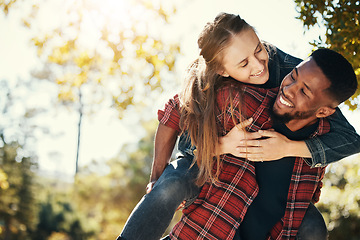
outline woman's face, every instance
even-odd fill
[[[224,70],[220,74],[225,77],[231,76],[233,78],[241,82],[252,84],[263,84],[267,82],[269,77],[268,64],[268,55],[263,45],[256,34],[253,29],[247,29],[238,34],[234,36],[228,47],[225,48],[223,54],[223,66]]]

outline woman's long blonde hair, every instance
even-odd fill
[[[187,130],[191,139],[192,144],[196,146],[195,157],[196,162],[199,168],[199,172],[196,184],[200,186],[207,181],[217,181],[220,169],[220,160],[219,156],[215,156],[218,139],[218,134],[215,111],[216,107],[216,91],[226,78],[218,74],[224,71],[223,64],[223,51],[231,42],[233,37],[241,32],[250,28],[254,29],[237,15],[224,13],[220,13],[213,22],[206,24],[198,39],[198,44],[200,51],[200,56],[188,67],[185,79],[185,86],[183,91],[180,96],[182,104],[181,111],[180,126],[183,131]],[[214,164],[218,167],[215,173],[213,172]]]

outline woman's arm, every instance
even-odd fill
[[[280,159],[289,156],[300,156],[304,158],[311,158],[311,154],[304,141],[294,141],[290,140],[285,136],[273,130],[261,130],[257,132],[248,132],[236,126],[228,134],[223,137],[219,138],[219,154],[231,154],[235,156],[248,159],[251,161],[271,161]]]
[[[244,139],[244,134],[234,127],[228,134],[220,139],[219,143],[222,150],[221,154],[229,153],[235,156],[240,157],[247,158],[252,161],[269,161],[278,159],[289,156],[296,156],[304,158],[308,165],[315,167],[325,166],[330,163],[340,160],[346,157],[360,152],[360,137],[352,126],[348,122],[339,109],[335,113],[329,117],[331,128],[329,133],[321,136],[303,141],[292,141],[283,135],[272,130],[262,130],[258,132],[251,133],[247,133]]]

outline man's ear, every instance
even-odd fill
[[[316,113],[316,117],[319,118],[324,118],[329,116],[333,114],[336,110],[335,108],[327,107],[320,107],[317,111]]]
[[[216,72],[218,73],[218,74],[224,77],[229,77],[229,74],[224,70],[220,70]]]

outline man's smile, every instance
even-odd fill
[[[289,107],[293,107],[293,105],[285,100],[283,97],[283,95],[280,95],[280,99],[279,97],[280,103],[281,103]]]
[[[286,98],[285,94],[284,96],[283,90],[279,90],[281,91],[278,98],[278,102],[279,108],[281,105],[285,105],[287,107],[294,108],[294,104]]]

